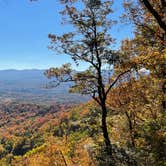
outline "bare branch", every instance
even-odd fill
[[[126,71],[125,71],[117,76],[116,78],[109,87],[106,91],[106,97],[113,86],[114,86],[121,76],[122,76],[127,73],[131,71],[132,70],[128,70]]]
[[[92,96],[92,97],[101,107],[101,102],[99,100],[96,96],[96,92],[94,92]]]

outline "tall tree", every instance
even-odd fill
[[[130,47],[125,47],[124,55],[129,53],[130,55],[134,55],[130,62],[127,64],[136,65],[137,69],[144,68],[148,69],[150,72],[148,77],[151,79],[145,79],[144,82],[148,82],[146,85],[145,97],[146,95],[146,91],[149,93],[147,97],[149,102],[148,105],[148,110],[145,104],[144,112],[149,110],[149,111],[153,112],[155,118],[150,119],[146,117],[147,122],[143,123],[149,127],[149,131],[144,133],[145,138],[149,146],[146,147],[146,150],[156,156],[154,160],[155,164],[156,165],[160,163],[164,163],[163,153],[158,153],[158,148],[160,151],[164,151],[164,146],[161,142],[163,142],[163,137],[164,133],[162,130],[164,122],[166,105],[165,95],[166,89],[166,66],[165,68],[166,50],[165,48],[166,44],[166,32],[163,26],[159,23],[160,21],[165,22],[165,10],[164,1],[156,0],[152,0],[146,1],[142,0],[138,0],[133,3],[130,1],[124,3],[127,10],[127,14],[132,22],[134,23],[135,27],[135,37],[130,43]],[[158,13],[157,19],[154,14],[154,11]],[[150,3],[147,5],[151,5],[150,11],[148,6],[144,3]],[[162,144],[159,144],[154,145],[154,141],[160,143]],[[154,129],[153,126],[157,126],[159,127]],[[159,131],[162,134],[158,135]],[[146,137],[147,134],[150,137]],[[148,139],[152,137],[154,139]]]
[[[162,24],[165,24],[165,14],[166,16],[165,9],[165,1],[161,0],[157,0],[157,4],[155,0],[138,0],[133,3],[130,1],[125,2],[124,5],[127,10],[126,11],[126,12],[130,19],[135,25],[135,37],[133,41],[133,46],[132,51],[134,52],[133,54],[137,55],[135,59],[137,59],[137,66],[148,68],[151,72],[152,75],[153,73],[154,78],[158,80],[161,88],[163,99],[162,104],[162,109],[166,109],[165,93],[166,86],[165,75],[166,75],[165,70],[165,56],[166,36],[166,32],[163,26],[158,22],[162,21]],[[158,17],[157,18],[154,16],[154,12],[157,13]]]
[[[166,9],[166,1],[164,0],[160,0],[157,2],[153,0],[151,0],[151,2],[148,0],[140,0],[141,3],[143,3],[150,13],[153,15],[157,22],[161,29],[162,28],[166,33],[166,11],[165,13]]]
[[[112,13],[111,6],[112,2],[108,1],[92,0],[83,0],[80,6],[76,6],[79,4],[72,4],[66,5],[65,10],[60,13],[66,18],[65,22],[67,21],[72,25],[75,32],[71,32],[58,36],[54,34],[49,34],[49,38],[51,39],[51,43],[50,48],[55,51],[58,51],[63,54],[70,55],[70,56],[78,66],[82,62],[86,63],[90,66],[84,71],[80,72],[74,72],[70,64],[65,64],[58,68],[51,68],[45,72],[48,78],[55,78],[53,86],[56,86],[63,82],[67,82],[71,81],[75,84],[71,87],[70,92],[75,92],[83,94],[89,95],[97,102],[101,109],[102,115],[101,122],[104,140],[107,151],[112,156],[112,148],[106,121],[107,115],[107,111],[106,102],[108,94],[119,78],[124,74],[130,71],[130,70],[123,71],[123,72],[116,76],[110,82],[110,76],[109,72],[112,72],[111,68],[114,64],[118,63],[118,53],[111,49],[111,45],[114,41],[112,37],[110,36],[109,31],[114,23],[110,18],[110,14]],[[108,72],[103,72],[105,68]]]
[[[166,43],[166,32],[165,28],[166,22],[165,17],[166,19],[166,7],[164,1],[160,0],[136,0],[134,1],[128,0],[124,2],[124,4],[126,11],[125,15],[133,22],[136,28],[135,33],[138,41],[138,38],[143,41],[140,41],[137,46],[141,47],[139,46],[142,44],[144,44],[144,46],[153,48],[153,50],[156,49],[161,52],[165,47]],[[157,15],[157,18],[154,16]]]

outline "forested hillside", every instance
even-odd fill
[[[0,166],[166,166],[166,123],[165,119],[166,103],[166,22],[166,2],[163,0],[126,0],[121,3],[124,5],[119,17],[113,8],[114,2],[109,0],[59,0],[62,19],[62,27],[68,26],[61,33],[51,32],[48,36],[50,42],[49,47],[57,56],[61,57],[71,58],[72,63],[67,62],[59,67],[54,66],[44,72],[45,79],[48,78],[47,88],[50,88],[45,99],[42,92],[36,99],[32,94],[37,93],[33,88],[28,92],[23,88],[23,92],[19,100],[19,93],[16,94],[17,100],[10,100],[10,93],[6,97],[1,87],[0,110]],[[112,33],[119,24],[124,26],[124,33],[131,31],[132,35],[127,36],[118,43],[119,36]],[[63,96],[48,97],[54,90],[59,88]],[[83,70],[76,72],[78,66],[83,66]],[[90,96],[86,101],[79,96]],[[126,23],[133,27],[125,30]],[[30,86],[34,84],[27,81],[24,85]],[[74,96],[69,96],[67,89]],[[41,2],[34,0],[34,4]],[[11,83],[7,81],[3,86]],[[22,79],[17,85],[22,84]]]
[[[105,153],[102,135],[101,124],[100,120],[101,116],[101,112],[94,102],[90,101],[90,102],[77,106],[65,105],[43,106],[31,104],[23,104],[9,103],[1,106],[1,110],[0,115],[1,119],[0,130],[1,134],[0,138],[1,142],[1,146],[0,157],[1,155],[0,166],[11,165],[16,166],[29,165],[27,166],[40,165],[47,166],[56,164],[59,165],[96,165],[110,165],[110,157]],[[126,165],[164,165],[165,159],[165,135],[162,127],[165,123],[164,118],[160,112],[156,110],[158,106],[153,105],[153,109],[148,109],[150,104],[151,99],[148,93],[152,90],[146,88],[146,94],[144,93],[145,89],[142,86],[142,82],[146,78],[143,78],[138,81],[133,81],[129,86],[127,82],[122,86],[114,89],[110,94],[107,102],[108,114],[108,127],[113,148],[113,154],[114,162],[117,166]],[[127,94],[119,97],[119,94],[123,94]],[[133,104],[134,101],[137,105]]]
[[[37,70],[33,69],[35,70],[0,70],[0,101],[2,102],[6,101],[17,102],[31,103],[38,104],[54,104],[61,103],[59,104],[66,103],[78,103],[86,101],[89,99],[88,96],[83,96],[76,94],[69,94],[68,90],[71,85],[71,83],[67,83],[52,89],[46,87],[49,86],[50,82],[44,75],[45,70]]]

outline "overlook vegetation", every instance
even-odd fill
[[[108,166],[166,166],[166,143],[165,120],[166,98],[165,94],[166,88],[166,79],[165,75],[166,67],[165,63],[166,57],[166,29],[165,16],[166,2],[163,0],[146,0],[124,1],[124,12],[121,21],[131,23],[134,27],[134,38],[123,40],[119,49],[113,49],[114,39],[110,34],[110,30],[118,20],[112,20],[110,15],[114,12],[111,7],[114,2],[103,0],[61,0],[62,5],[65,4],[64,9],[61,13],[65,23],[69,23],[73,27],[73,31],[66,33],[61,36],[54,34],[49,34],[50,42],[50,49],[60,54],[69,55],[74,62],[79,66],[82,62],[88,64],[88,68],[80,72],[75,72],[69,63],[65,64],[58,68],[53,67],[45,71],[45,75],[50,79],[50,86],[55,87],[68,82],[72,83],[69,91],[72,93],[78,93],[84,95],[88,95],[92,98],[88,102],[80,104],[69,103],[49,106],[47,105],[9,102],[1,103],[0,110],[0,165],[5,166],[55,166],[91,166],[95,165]],[[106,71],[112,74],[106,74],[102,71]]]

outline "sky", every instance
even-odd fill
[[[49,43],[48,34],[52,33],[60,35],[68,31],[73,31],[61,23],[61,17],[59,13],[62,10],[63,6],[59,4],[58,0],[40,0],[37,2],[31,2],[28,0],[0,0],[0,70],[9,69],[47,69],[51,67],[58,67],[62,64],[70,62],[72,63],[74,68],[76,67],[72,62],[69,56],[59,55],[51,50],[48,49]],[[120,40],[127,38],[132,38],[133,34],[131,33],[132,29],[132,25],[116,25],[111,32],[113,36],[117,39],[117,47],[119,46]],[[122,12],[121,0],[115,1],[114,8],[115,12],[113,16],[116,19]],[[83,70],[85,66],[84,65],[80,65],[77,70]]]

